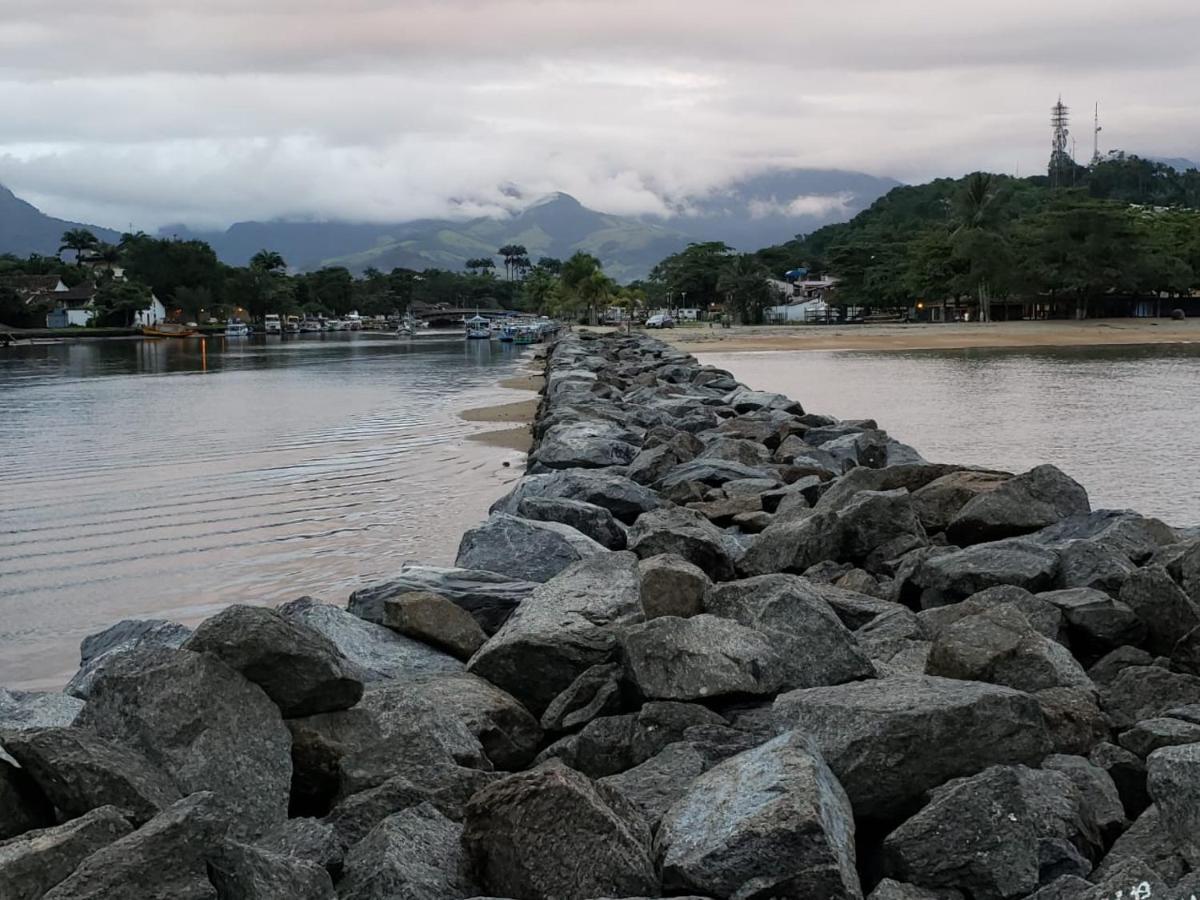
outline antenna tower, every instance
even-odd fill
[[[1094,150],[1091,164],[1093,167],[1097,165],[1101,162],[1101,157],[1099,149],[1099,136],[1102,129],[1099,122],[1098,105],[1098,101],[1095,106],[1094,129]]]
[[[1064,187],[1075,166],[1067,148],[1069,136],[1069,108],[1064,105],[1060,97],[1058,101],[1052,108],[1051,125],[1053,129],[1052,152],[1049,165],[1049,174],[1052,187]]]

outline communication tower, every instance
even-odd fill
[[[1052,150],[1049,166],[1049,176],[1052,187],[1060,187],[1068,185],[1073,178],[1074,162],[1068,150],[1069,130],[1069,108],[1064,105],[1060,97],[1058,101],[1052,108],[1051,125],[1053,129]]]
[[[1095,106],[1094,127],[1094,150],[1091,164],[1093,167],[1099,164],[1102,160],[1099,148],[1099,136],[1102,129],[1099,122],[1098,105],[1098,101]]]

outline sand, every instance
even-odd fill
[[[788,350],[860,350],[893,351],[933,349],[1052,347],[1057,346],[1090,346],[1200,342],[1200,319],[1182,320],[1109,319],[1072,321],[833,326],[773,326],[720,328],[688,327],[652,332],[655,336],[695,353]]]
[[[526,399],[465,410],[458,413],[459,417],[470,422],[504,423],[515,427],[481,432],[467,436],[469,440],[495,447],[528,453],[532,446],[532,437],[529,426],[533,422],[541,397],[534,396]],[[530,373],[503,379],[499,382],[500,386],[508,389],[537,392],[544,384],[544,376],[538,373]]]

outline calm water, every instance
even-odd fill
[[[456,410],[530,396],[495,386],[498,379],[519,372],[522,353],[510,345],[421,338],[408,342],[373,333],[209,341],[203,358],[200,341],[99,341],[0,350],[0,686],[54,686],[75,670],[79,639],[123,617],[166,617],[191,623],[230,602],[275,603],[308,593],[339,602],[358,586],[384,578],[405,561],[451,563],[462,531],[475,523],[520,469],[501,465],[520,456],[466,440],[467,435],[492,427],[459,421]]]
[[[725,368],[751,387],[781,392],[800,400],[808,410],[848,418],[870,417],[932,461],[969,463],[1019,472],[1049,461],[1085,485],[1095,508],[1133,508],[1176,525],[1200,525],[1200,345],[1162,345],[1153,347],[1130,347],[890,352],[704,353],[701,361]]]

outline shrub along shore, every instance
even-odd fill
[[[273,609],[234,605],[192,629],[166,621],[125,621],[83,641],[80,670],[61,694],[0,693],[0,898],[404,898],[412,900],[625,898],[991,900],[1190,896],[1200,881],[1200,534],[1126,511],[1092,511],[1084,488],[1050,465],[1018,475],[929,462],[867,420],[835,421],[780,395],[747,390],[725,373],[649,337],[568,335],[550,348],[527,474],[461,542],[456,568],[406,566],[391,582],[354,593],[347,608],[304,597]]]

